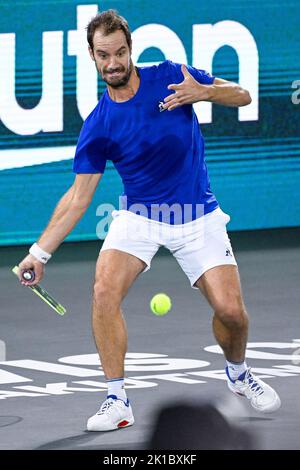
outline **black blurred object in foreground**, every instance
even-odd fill
[[[255,439],[250,433],[228,422],[217,408],[212,403],[205,403],[197,406],[183,403],[179,403],[162,409],[159,413],[155,422],[153,431],[148,448],[152,450],[158,449],[171,450],[175,449],[182,450],[254,450],[255,446]]]

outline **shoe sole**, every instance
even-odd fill
[[[134,424],[134,419],[130,419],[132,420],[123,420],[120,422],[116,424],[111,426],[104,429],[104,428],[101,429],[96,427],[90,428],[87,424],[87,431],[92,432],[101,432],[110,431],[114,430],[121,429],[131,426]]]

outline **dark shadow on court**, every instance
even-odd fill
[[[253,450],[259,448],[255,438],[249,431],[242,428],[235,424],[230,423],[214,405],[210,403],[203,403],[199,405],[194,405],[180,402],[161,409],[158,413],[156,418],[153,432],[150,437],[148,449],[153,450],[235,450]]]
[[[18,423],[22,421],[23,419],[22,417],[18,416],[0,416],[0,428],[7,427],[5,426],[10,426]]]
[[[91,432],[85,431],[81,434],[64,438],[46,443],[38,447],[34,450],[108,450],[107,442],[106,444],[101,442],[107,435],[113,433],[113,434],[120,433],[124,436],[124,433],[126,433],[126,429],[117,430],[106,432]],[[147,445],[142,443],[136,444],[132,443],[125,445],[124,443],[118,445],[114,444],[109,446],[109,450],[134,450],[145,449]]]

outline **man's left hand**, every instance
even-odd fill
[[[172,84],[168,86],[168,90],[174,90],[175,92],[168,96],[164,100],[164,108],[169,111],[186,104],[191,104],[195,103],[199,101],[208,101],[211,96],[211,86],[207,85],[203,85],[196,81],[187,69],[185,65],[181,65],[181,70],[184,76],[183,82],[176,84]]]

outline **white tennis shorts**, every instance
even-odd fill
[[[146,266],[144,272],[150,269],[152,258],[161,246],[166,247],[174,256],[189,279],[192,288],[196,282],[207,270],[220,265],[237,265],[226,229],[226,225],[230,220],[230,216],[225,213],[218,207],[213,211],[193,221],[180,225],[171,225],[153,220],[126,210],[112,211],[113,219],[106,237],[102,246],[101,251],[109,249],[116,249],[131,254],[145,262]]]

